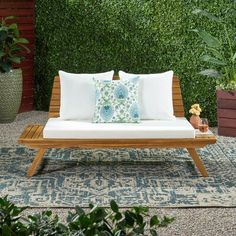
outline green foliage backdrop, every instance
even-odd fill
[[[58,74],[59,69],[74,73],[89,72],[101,72],[113,69],[117,72],[121,70],[137,73],[147,73],[160,72],[172,69],[180,77],[185,107],[187,116],[190,105],[197,102],[203,107],[203,116],[208,117],[212,125],[216,124],[215,80],[200,76],[196,73],[208,65],[202,64],[198,59],[205,49],[201,41],[191,29],[202,28],[218,36],[221,34],[221,29],[216,25],[191,13],[196,8],[206,9],[214,14],[223,16],[230,15],[227,19],[232,35],[235,28],[235,14],[233,18],[232,10],[235,6],[235,1],[231,0],[146,0],[59,0],[55,1],[41,0],[36,0],[36,32],[37,36],[36,47],[36,105],[37,109],[47,110],[51,93],[51,89],[54,76]]]

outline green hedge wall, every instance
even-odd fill
[[[190,105],[197,102],[203,107],[203,116],[208,117],[211,125],[216,125],[215,80],[199,76],[197,73],[206,66],[199,61],[199,57],[204,51],[204,46],[201,41],[190,29],[203,28],[212,32],[216,35],[221,35],[221,28],[205,19],[201,19],[197,16],[192,14],[192,10],[196,8],[206,9],[214,14],[224,16],[228,12],[231,16],[226,19],[233,34],[235,27],[235,19],[230,12],[235,6],[235,2],[231,0],[216,0],[212,1],[198,0],[112,0],[59,0],[55,1],[41,0],[36,0],[36,108],[44,110],[48,109],[53,79],[60,69],[70,72],[101,72],[113,69],[117,72],[121,69],[128,72],[143,73],[161,72],[171,69],[180,77],[186,113],[187,116]]]

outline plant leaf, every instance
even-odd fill
[[[223,55],[222,56],[221,52],[214,48],[207,48],[207,50],[208,50],[216,57],[222,60],[224,60]]]
[[[236,51],[235,54],[233,56],[232,60],[234,61],[236,58]]]
[[[160,224],[160,222],[157,216],[155,214],[150,220],[150,227],[152,227]]]
[[[18,24],[14,23],[8,26],[10,30],[11,29],[15,29],[13,30],[17,29],[17,25]]]
[[[6,56],[5,52],[1,51],[0,52],[0,58],[4,56],[5,54]]]
[[[21,58],[19,57],[15,57],[17,56],[13,57],[8,57],[8,59],[14,63],[20,64],[19,63],[21,62]]]
[[[5,17],[5,20],[11,20],[17,18],[14,16],[9,16]]]
[[[12,235],[12,231],[11,230],[7,224],[3,224],[2,228],[2,232],[3,234],[1,235],[7,236],[11,236]]]
[[[228,64],[225,62],[220,60],[209,55],[202,55],[200,58],[201,60],[212,64],[225,66]]]
[[[112,211],[117,213],[119,210],[119,208],[117,204],[114,200],[111,200],[110,204]]]
[[[205,76],[217,78],[221,77],[221,75],[217,70],[213,69],[208,69],[204,70],[198,73],[201,75],[204,75]]]
[[[28,53],[30,53],[30,49],[26,46],[22,44],[20,46],[24,48],[27,52]]]
[[[150,232],[152,236],[157,236],[158,235],[156,231],[157,230],[151,229],[150,228]]]
[[[168,224],[172,223],[175,219],[176,218],[164,216],[163,220],[161,221],[161,225],[159,226],[164,227],[168,226]]]
[[[24,38],[20,38],[16,40],[18,41],[16,42],[24,44],[28,44],[30,42],[26,39]]]
[[[77,206],[75,208],[77,214],[80,215],[85,214],[85,212],[81,207]]]
[[[8,35],[6,30],[0,30],[0,41],[2,41],[6,40],[6,39]]]
[[[11,65],[9,63],[5,63],[0,61],[0,71],[4,73],[9,72],[11,69]]]
[[[122,214],[119,212],[115,214],[115,220],[117,220],[117,221],[121,219],[122,219]]]
[[[198,34],[207,45],[212,48],[217,48],[221,47],[221,43],[220,40],[213,36],[209,33],[203,30],[198,30],[197,32]]]
[[[204,16],[213,21],[215,21],[219,23],[220,23],[222,22],[220,18],[219,18],[204,10],[198,9],[196,9],[192,11],[192,13],[197,15]]]

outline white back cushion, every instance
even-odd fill
[[[135,76],[139,76],[140,80],[139,102],[140,104],[141,119],[152,119],[167,120],[171,120],[175,119],[173,107],[172,93],[172,89],[173,71],[168,71],[163,73],[153,74],[132,74],[121,71],[119,71],[119,77],[123,80],[132,78]]]
[[[60,116],[61,119],[80,120],[92,120],[94,112],[95,106],[95,88],[94,84],[93,79],[104,80],[112,80],[114,74],[114,70],[107,72],[103,73],[89,74],[80,74],[68,73],[60,70],[59,72],[61,88],[61,93]]]

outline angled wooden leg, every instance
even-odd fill
[[[203,177],[207,177],[209,176],[206,169],[205,168],[205,167],[197,153],[195,149],[196,148],[187,148],[187,149],[193,160],[199,171]]]
[[[41,148],[41,150],[40,148],[32,163],[28,170],[27,175],[28,177],[32,177],[35,173],[41,162],[43,156],[46,150],[46,149]]]

